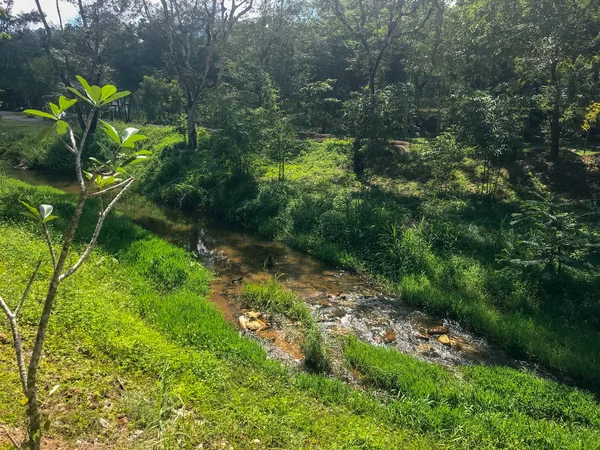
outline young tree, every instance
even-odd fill
[[[313,130],[317,130],[321,132],[325,132],[330,124],[336,112],[339,111],[340,101],[332,96],[335,84],[337,80],[333,79],[328,79],[324,81],[318,81],[309,83],[300,90],[301,100],[301,107],[305,110],[308,117],[308,123]]]
[[[159,6],[155,7],[147,0],[142,0],[146,16],[157,32],[167,41],[173,68],[185,96],[188,133],[188,145],[193,148],[197,148],[196,124],[199,105],[207,90],[218,88],[222,81],[226,64],[226,53],[228,41],[235,24],[252,9],[253,0],[231,0],[226,7],[225,1],[209,0],[161,0]]]
[[[520,212],[511,214],[513,219],[509,224],[516,230],[517,240],[513,249],[504,251],[511,263],[520,266],[543,266],[546,274],[560,274],[564,266],[573,266],[579,264],[598,247],[595,235],[591,234],[574,213],[569,211],[564,203],[559,201],[554,195],[550,197],[522,203]]]
[[[586,113],[582,127],[586,134],[584,145],[584,153],[587,148],[589,137],[591,130],[596,124],[598,120],[600,113],[600,102],[592,102],[586,109]]]
[[[18,324],[19,315],[41,263],[37,264],[20,300],[12,302],[13,308],[0,296],[0,306],[8,319],[12,333],[19,375],[24,395],[27,399],[27,424],[28,438],[27,445],[30,450],[40,450],[43,426],[38,395],[37,379],[46,335],[55,300],[61,283],[74,274],[87,260],[94,248],[106,217],[135,181],[135,177],[130,171],[131,166],[145,160],[151,152],[145,150],[135,151],[136,143],[146,138],[134,128],[127,128],[120,135],[112,125],[102,121],[103,128],[110,139],[113,149],[98,143],[105,152],[106,162],[91,157],[91,168],[87,171],[83,170],[82,156],[94,117],[104,107],[113,101],[131,94],[126,91],[118,92],[114,85],[91,86],[81,77],[77,77],[83,88],[83,92],[73,88],[68,89],[90,106],[85,121],[85,126],[79,136],[71,125],[65,121],[65,112],[79,100],[60,97],[57,104],[49,103],[50,112],[26,110],[27,114],[38,116],[54,121],[44,131],[45,136],[55,130],[62,138],[64,146],[74,156],[79,192],[77,205],[64,234],[59,254],[55,253],[46,224],[57,217],[52,215],[53,207],[49,205],[32,206],[23,202],[26,209],[25,214],[39,223],[48,246],[53,271],[48,287],[29,362],[25,363],[25,354]],[[67,267],[67,261],[84,206],[90,198],[99,198],[98,220],[90,240],[81,256],[72,266]]]
[[[482,172],[480,180],[481,197],[485,197],[495,194],[500,174],[500,168],[499,163],[502,158],[518,150],[521,144],[521,130],[523,122],[522,111],[513,104],[514,99],[510,99],[506,96],[493,97],[489,93],[478,91],[473,94],[460,99],[451,113],[461,141],[473,147],[482,165]]]

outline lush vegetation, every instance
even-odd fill
[[[149,163],[129,174],[139,195],[186,212],[210,214],[317,256],[333,266],[369,274],[401,300],[456,321],[515,356],[537,362],[565,383],[600,392],[600,317],[599,228],[600,5],[592,0],[236,0],[228,2],[174,0],[170,2],[81,0],[69,18],[61,0],[56,3],[57,22],[39,1],[32,12],[19,12],[11,0],[0,2],[0,162],[66,177],[89,167],[114,183],[126,159],[111,154],[110,145],[129,148],[102,120],[116,120],[116,129],[136,126],[150,151],[137,155]],[[205,301],[210,275],[190,256],[134,226],[125,217],[109,215],[100,238],[100,252],[92,261],[106,281],[87,268],[60,296],[57,330],[74,329],[75,342],[85,342],[99,366],[125,374],[133,369],[141,393],[159,378],[157,418],[145,411],[138,422],[166,446],[177,436],[195,443],[223,438],[235,446],[251,446],[248,427],[256,427],[261,445],[276,447],[388,448],[408,440],[416,446],[592,447],[598,426],[597,404],[587,395],[507,369],[474,367],[451,371],[352,340],[342,343],[347,368],[361,374],[362,392],[324,375],[337,376],[328,345],[304,303],[275,284],[245,286],[241,299],[250,306],[301,322],[307,374],[295,374],[267,359],[259,344],[243,338]],[[37,255],[43,247],[26,224],[15,221],[20,200],[36,206],[40,201],[66,213],[51,226],[50,237],[57,238],[74,208],[69,197],[16,184],[1,177],[3,270],[11,280],[0,287],[10,297],[26,283],[25,268],[36,264],[17,244]],[[51,120],[84,164],[78,167],[60,139],[39,134],[48,122],[22,112],[27,108],[42,108],[35,115]],[[91,198],[75,239],[82,246],[98,219],[89,209],[104,206]],[[64,356],[71,337],[51,335],[51,354]],[[26,335],[31,339],[37,303],[24,309]],[[57,375],[73,373],[59,357],[49,360]],[[76,361],[89,380],[95,364],[76,354]],[[114,307],[104,306],[110,282],[116,285]],[[95,86],[74,92],[81,74]],[[205,436],[189,424],[208,422]],[[113,83],[133,95],[113,95]],[[45,103],[68,91],[57,105]],[[303,417],[300,425],[292,426],[292,417]],[[133,289],[120,282],[130,277]]]
[[[293,372],[268,359],[259,344],[240,335],[206,299],[210,274],[187,253],[161,241],[119,215],[108,218],[98,251],[72,280],[65,283],[49,333],[49,346],[42,379],[45,412],[52,417],[51,433],[67,439],[99,438],[102,442],[129,445],[193,448],[201,443],[248,448],[460,448],[508,446],[540,448],[593,448],[598,438],[599,407],[591,396],[511,369],[477,367],[461,369],[460,374],[387,350],[375,348],[352,340],[346,343],[344,353],[349,365],[361,372],[363,386],[389,391],[389,398],[356,389],[334,379]],[[52,202],[64,214],[74,207],[73,198],[49,188],[36,188],[7,179],[0,194],[1,231],[0,235],[1,271],[10,292],[19,292],[29,277],[31,263],[47,254],[44,241],[37,236],[34,225],[23,225],[15,198],[27,198],[31,203]],[[2,344],[2,377],[9,382],[3,385],[0,406],[4,423],[17,424],[21,421],[18,378],[10,363],[12,352]],[[247,288],[246,295],[259,300],[267,291],[274,300],[264,306],[276,312],[281,305],[297,305],[290,317],[308,319],[297,300],[273,284]],[[94,225],[94,204],[87,208],[76,241],[82,248]],[[34,301],[24,307],[23,326],[32,331],[41,305]],[[66,220],[57,218],[50,232],[58,235],[67,224]],[[41,279],[33,284],[34,299],[43,291],[45,283]],[[143,431],[139,441],[129,441],[127,436],[138,429]],[[50,270],[46,260],[40,273],[47,276]],[[160,260],[148,272],[148,260]]]
[[[575,235],[562,238],[567,264],[559,273],[557,261],[542,259],[553,236],[537,234],[529,240],[530,224],[523,226],[511,215],[528,211],[552,191],[573,189],[584,163],[575,155],[563,166],[571,172],[548,174],[539,168],[539,149],[525,149],[517,161],[499,172],[496,201],[481,199],[479,171],[483,168],[469,149],[444,136],[431,143],[419,141],[407,152],[390,151],[381,157],[382,169],[373,173],[371,185],[365,186],[352,172],[352,143],[342,140],[328,140],[322,143],[297,142],[287,161],[285,182],[279,181],[277,165],[257,156],[253,160],[253,176],[229,170],[213,153],[220,143],[207,133],[200,134],[200,148],[190,152],[170,129],[146,127],[142,131],[150,135],[155,155],[140,178],[141,190],[156,200],[185,209],[205,209],[246,226],[270,238],[280,239],[342,267],[368,271],[383,278],[407,300],[438,314],[449,314],[519,357],[533,358],[592,387],[598,386],[599,342],[598,325],[598,279],[592,245],[598,218],[593,203],[585,200],[544,202],[578,226]],[[451,176],[438,175],[440,161],[436,155],[449,145],[455,145]],[[50,161],[52,152],[39,146],[41,160]],[[545,233],[563,233],[558,223],[554,228],[542,227]],[[572,239],[580,243],[571,249],[567,244]],[[30,166],[43,168],[45,163],[37,165],[33,158]],[[47,143],[44,148],[51,149],[57,144]],[[29,164],[28,159],[12,159]],[[4,126],[10,134],[13,125]]]

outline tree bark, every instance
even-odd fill
[[[552,97],[553,101],[551,116],[551,146],[550,159],[554,161],[558,159],[560,147],[560,95],[556,70],[557,69],[558,59],[554,59],[551,64],[550,71],[551,69],[551,82],[553,89]]]
[[[192,103],[192,106],[188,106],[187,117],[187,130],[188,146],[193,149],[197,148],[197,134],[196,129],[197,109],[196,105]]]

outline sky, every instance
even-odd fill
[[[46,15],[48,21],[54,24],[58,24],[58,14],[56,8],[56,0],[39,0],[42,8]],[[65,23],[73,19],[77,16],[77,10],[75,6],[62,0],[59,0],[59,4],[63,21]],[[33,10],[37,11],[35,0],[15,0],[12,11],[14,15],[21,12],[29,12]]]

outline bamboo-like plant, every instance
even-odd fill
[[[136,143],[147,138],[134,128],[128,128],[120,133],[111,125],[101,120],[102,127],[112,143],[110,147],[97,142],[104,153],[104,161],[90,157],[90,169],[83,170],[82,156],[95,115],[114,101],[129,95],[128,91],[118,91],[114,85],[91,86],[84,78],[77,76],[83,91],[71,87],[66,88],[78,98],[71,99],[61,96],[57,104],[49,102],[49,112],[34,110],[25,110],[27,114],[51,120],[51,124],[45,127],[41,134],[42,140],[54,131],[59,135],[65,147],[74,157],[76,175],[79,187],[78,203],[63,236],[60,252],[56,255],[47,226],[48,222],[54,219],[52,206],[43,204],[36,207],[23,202],[26,209],[23,214],[39,223],[48,246],[52,267],[52,276],[50,280],[29,361],[26,364],[18,320],[21,310],[42,262],[37,263],[21,297],[13,309],[0,296],[0,306],[7,317],[12,332],[13,342],[22,389],[27,401],[27,447],[32,450],[41,449],[42,430],[48,423],[42,423],[38,394],[37,377],[49,321],[60,284],[75,273],[85,262],[93,251],[105,219],[117,203],[131,187],[135,180],[130,167],[145,160],[150,154],[148,150],[135,151]],[[84,206],[88,199],[98,196],[99,202],[98,219],[91,239],[77,261],[69,268],[67,261]],[[88,104],[85,125],[79,136],[65,117],[66,110],[73,106],[78,100]]]

